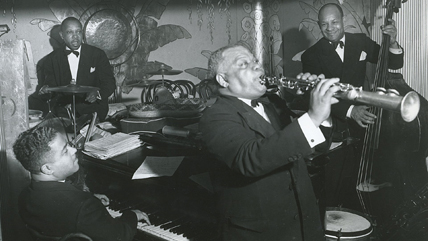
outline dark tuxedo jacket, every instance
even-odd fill
[[[327,39],[323,38],[304,52],[301,59],[302,61],[302,71],[314,74],[324,74],[328,78],[338,77],[342,83],[348,83],[356,87],[363,86],[366,78],[366,62],[377,63],[380,47],[376,42],[372,40],[364,34],[359,34],[345,33],[344,62],[342,62],[340,58]],[[332,115],[341,119],[346,120],[346,113],[352,103],[345,101],[340,101],[339,103],[332,106]],[[389,69],[400,69],[403,65],[404,53],[399,55],[393,54],[389,54]]]
[[[86,44],[82,44],[80,54],[80,58],[77,75],[76,84],[83,86],[91,86],[100,88],[99,92],[101,96],[101,100],[97,100],[96,102],[91,104],[85,101],[86,94],[80,94],[76,95],[76,111],[81,115],[96,112],[98,113],[98,117],[102,120],[105,118],[108,112],[108,98],[114,91],[116,87],[116,82],[113,73],[112,68],[104,51],[98,48]],[[65,48],[61,48],[53,51],[46,57],[43,66],[43,77],[44,75],[43,85],[49,85],[50,87],[63,86],[69,85],[72,78],[67,56],[65,53]],[[58,102],[64,104],[71,102],[70,94],[59,99]]]
[[[33,229],[47,236],[60,237],[73,232],[80,232],[86,234],[95,241],[104,241],[131,240],[136,233],[137,219],[136,214],[130,211],[124,212],[120,218],[113,219],[100,201],[90,193],[79,190],[67,183],[55,182],[37,182],[33,181],[28,188],[24,189],[21,194],[19,200],[19,211],[23,221]]]
[[[290,123],[290,117],[286,114],[276,112],[273,104],[264,104],[265,110],[271,122],[269,123],[253,109],[235,97],[219,96],[215,104],[205,110],[199,124],[203,140],[209,150],[219,162],[221,167],[212,173],[212,180],[218,200],[218,206],[222,228],[223,240],[323,240],[323,231],[318,208],[311,183],[303,157],[313,152],[312,151],[297,121]]]

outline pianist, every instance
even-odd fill
[[[46,87],[55,87],[66,86],[72,83],[82,86],[87,86],[98,87],[100,91],[94,91],[75,94],[76,98],[76,113],[77,117],[95,112],[96,111],[101,122],[106,118],[108,111],[108,97],[113,93],[116,84],[112,69],[106,54],[100,49],[86,44],[82,44],[83,38],[83,34],[82,25],[78,19],[70,17],[61,22],[60,35],[66,45],[63,48],[57,49],[47,55],[43,61],[39,83],[39,85],[36,90],[38,92],[29,97],[29,105],[30,109],[36,109],[44,111],[44,115],[48,110],[47,102],[53,95],[51,106],[53,111],[57,116],[68,117],[68,113],[64,110],[63,106],[70,106],[72,98],[71,94],[55,93],[49,93]]]
[[[19,200],[19,211],[22,218],[30,230],[49,237],[61,237],[70,233],[83,233],[95,241],[122,240],[132,240],[137,231],[137,222],[141,220],[149,221],[146,214],[138,210],[125,211],[120,218],[112,218],[100,200],[90,193],[79,190],[64,180],[68,177],[79,170],[78,160],[76,156],[76,149],[68,145],[65,135],[53,128],[37,126],[20,134],[13,147],[16,158],[31,174],[32,180],[30,185],[22,191]]]
[[[332,98],[333,93],[338,90],[335,86],[331,87],[338,79],[321,80],[311,93],[311,109],[292,123],[287,113],[277,113],[273,104],[268,98],[257,103],[253,101],[265,95],[266,87],[260,83],[260,78],[264,73],[262,66],[248,49],[239,45],[222,47],[212,54],[208,65],[211,76],[218,81],[220,94],[215,103],[204,111],[199,124],[203,140],[210,152],[215,155],[220,164],[220,168],[212,172],[212,181],[217,197],[220,225],[222,240],[324,240],[324,234],[315,197],[303,157],[311,153],[314,146],[326,140],[318,127],[329,115],[331,103],[336,103],[338,99]],[[297,77],[313,80],[316,76],[308,74],[301,74]]]

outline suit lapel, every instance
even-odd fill
[[[273,128],[276,130],[280,130],[281,128],[280,121],[277,114],[274,113],[276,112],[274,108],[271,104],[263,104],[265,111],[265,112],[269,119]],[[289,119],[284,121],[285,126],[289,124],[291,121],[290,117]]]
[[[61,78],[56,80],[58,86],[62,86],[70,84],[71,78],[72,78],[69,64],[67,55],[65,53],[65,47],[58,53],[57,58],[57,60],[60,66],[59,73],[59,74],[61,77]]]
[[[87,79],[87,75],[89,74],[89,68],[90,64],[89,62],[90,58],[88,56],[92,55],[89,53],[90,49],[86,48],[86,44],[82,44],[80,53],[80,57],[78,69],[77,74],[77,84],[82,85],[84,85],[85,84],[80,82],[85,81],[83,80]]]
[[[222,98],[224,98],[236,109],[238,113],[243,119],[247,124],[250,129],[258,133],[264,137],[267,137],[271,135],[275,132],[275,128],[251,107],[244,103],[240,100],[234,97],[222,96]],[[267,112],[269,118],[271,118],[269,115]],[[270,120],[274,119],[276,118],[273,118]]]
[[[248,125],[250,129],[258,133],[264,137],[268,137],[273,134],[275,130],[272,125],[256,112],[254,110],[252,111],[240,112],[241,115]]]
[[[345,69],[352,70],[354,65],[359,61],[359,55],[361,54],[361,50],[360,43],[353,37],[355,36],[345,33],[346,37],[346,42],[345,47],[344,58],[343,69]]]
[[[332,76],[337,77],[341,76],[342,68],[342,61],[339,56],[333,48],[329,42],[329,41],[324,38],[320,41],[321,47],[321,58],[323,64],[324,62],[324,67],[329,71],[331,75],[326,74],[326,76]]]

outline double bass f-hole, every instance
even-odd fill
[[[364,91],[361,87],[355,87],[349,84],[339,82],[334,84],[339,87],[339,91],[334,94],[334,97],[341,99],[349,100],[368,105],[383,108],[392,111],[399,112],[404,121],[409,122],[413,121],[419,113],[420,105],[420,100],[418,94],[413,91],[408,92],[405,96],[400,96],[396,90],[391,89],[387,90],[381,87],[372,92],[368,91]],[[311,81],[306,81],[298,79],[286,77],[278,78],[274,77],[260,76],[260,83],[269,87],[274,86],[278,86],[290,89],[300,89],[304,91],[311,89],[318,84],[319,80]]]

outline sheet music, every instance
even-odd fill
[[[84,153],[91,156],[104,160],[118,155],[134,149],[139,147],[142,145],[142,141],[139,139],[139,135],[131,135],[119,132],[115,134],[92,141],[86,143],[84,147]]]
[[[153,177],[168,176],[172,176],[175,172],[181,163],[185,156],[162,157],[152,156],[147,156],[143,163],[140,166],[133,175],[132,179],[141,179]]]

